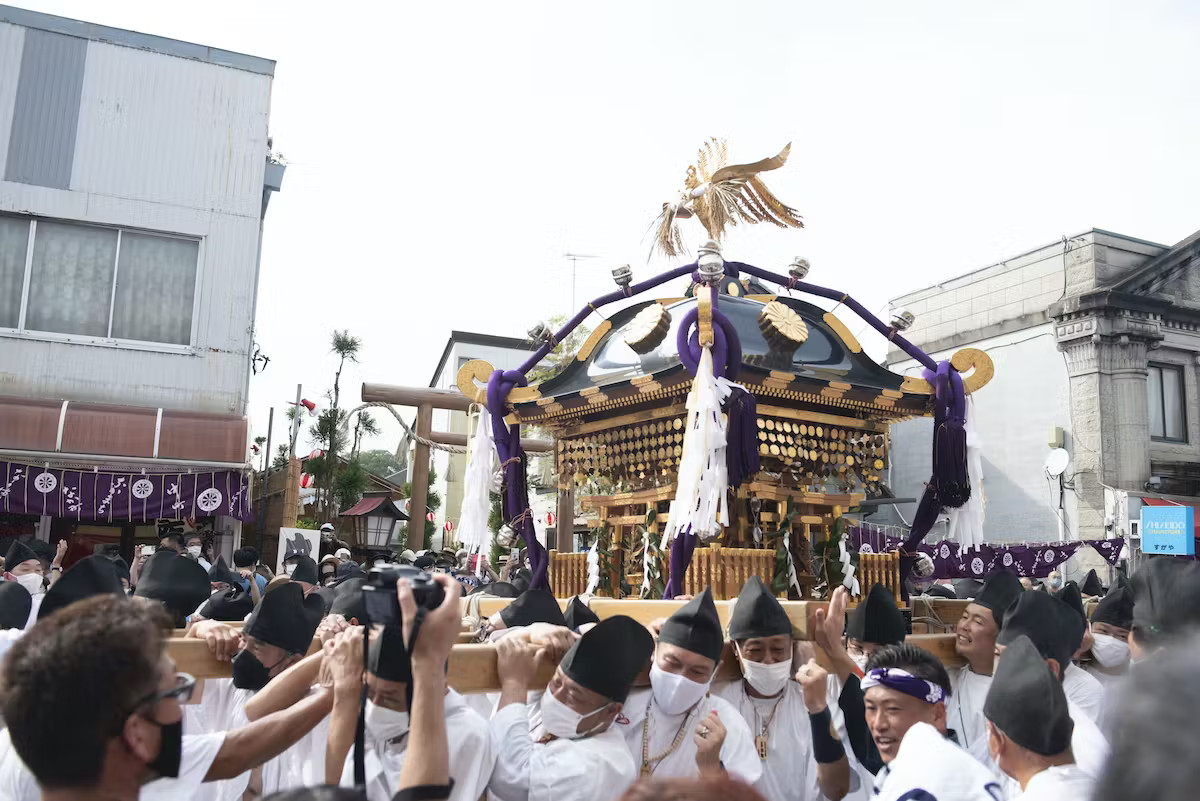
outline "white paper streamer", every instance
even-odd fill
[[[969,500],[960,507],[949,509],[948,538],[961,544],[963,551],[976,549],[984,544],[983,527],[984,523],[985,501],[983,486],[982,453],[982,445],[975,422],[975,411],[971,397],[967,396],[967,413],[965,427],[967,454],[968,478],[970,483],[971,493]]]
[[[844,578],[842,583],[849,591],[852,597],[860,595],[860,586],[859,582],[855,576],[856,568],[851,562],[851,556],[846,548],[845,542],[846,537],[844,532],[839,544],[839,558],[842,566]]]
[[[728,381],[723,388],[714,376],[710,349],[706,347],[702,351],[696,375],[687,402],[688,413],[682,447],[675,499],[671,502],[668,521],[662,542],[664,552],[677,534],[688,531],[704,540],[719,535],[729,518],[726,503],[728,480],[725,456],[727,424],[721,413],[721,390],[728,394]]]
[[[491,509],[490,491],[496,469],[496,451],[491,431],[490,415],[484,409],[477,417],[477,426],[469,444],[464,483],[464,496],[461,508],[459,526],[459,538],[469,553],[477,554],[490,545],[491,533],[487,525]],[[477,574],[481,574],[483,559],[477,559]]]
[[[598,587],[600,577],[599,570],[599,561],[598,548],[599,536],[597,536],[597,540],[589,550],[587,557],[588,575],[588,583],[584,594],[589,596],[593,595]]]
[[[640,590],[639,595],[641,599],[648,599],[652,593],[651,561],[649,547],[650,533],[648,527],[643,529],[643,581]]]

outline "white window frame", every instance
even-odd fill
[[[106,225],[75,220],[6,213],[6,217],[28,220],[29,227],[21,303],[17,328],[0,326],[0,336],[38,341],[56,342],[166,353],[194,354],[199,351],[197,344],[206,238],[202,237],[123,226]],[[117,242],[114,259],[114,269],[110,297],[108,336],[101,337],[26,329],[26,322],[38,220],[82,227],[97,228],[117,232]],[[118,276],[122,236],[124,232],[197,242],[197,259],[189,341],[188,345],[116,338],[111,336]]]

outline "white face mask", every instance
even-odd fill
[[[865,672],[867,663],[869,658],[866,654],[861,654],[851,655],[852,660],[859,670]]]
[[[1097,633],[1093,635],[1093,644],[1091,650],[1093,657],[1102,667],[1111,668],[1118,668],[1127,664],[1130,660],[1130,653],[1128,644],[1110,635]]]
[[[409,714],[405,712],[400,712],[377,705],[367,699],[364,722],[367,734],[375,741],[388,741],[407,733],[409,729]]]
[[[586,714],[580,714],[556,698],[548,689],[542,696],[540,707],[542,726],[547,733],[561,739],[576,739],[586,736],[590,731],[579,733],[578,729],[583,719],[595,714],[608,706],[604,705]]]
[[[188,545],[187,550],[190,555],[197,557],[201,555],[201,546],[197,545],[189,546]]]
[[[747,660],[742,656],[741,665],[745,680],[760,694],[773,697],[783,691],[791,675],[791,660],[770,664],[766,664]]]
[[[708,692],[711,679],[703,683],[693,681],[681,675],[669,673],[660,669],[656,663],[650,668],[650,679],[655,702],[666,713],[672,715],[684,713],[697,704]]]
[[[32,573],[15,577],[17,582],[27,590],[33,596],[44,594],[45,590],[43,578],[40,574]]]
[[[284,568],[286,575],[291,576],[294,572],[296,568],[296,563],[286,564]]]

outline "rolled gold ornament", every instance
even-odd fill
[[[807,327],[802,318],[794,310],[777,300],[765,305],[759,314],[758,323],[763,336],[774,350],[790,353],[807,341],[809,334]]]
[[[655,349],[665,338],[670,329],[671,323],[671,315],[664,306],[656,302],[650,304],[639,312],[630,323],[624,338],[625,343],[638,354],[645,354]]]

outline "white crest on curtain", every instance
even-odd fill
[[[484,408],[475,413],[476,427],[469,444],[464,483],[464,496],[460,513],[459,538],[470,554],[477,554],[490,545],[491,534],[488,525],[491,507],[490,492],[497,467],[496,451],[492,435],[490,416]],[[476,574],[482,574],[483,560],[478,559]]]
[[[983,486],[982,453],[982,444],[975,422],[975,411],[972,398],[967,395],[967,413],[965,426],[968,474],[971,490],[970,499],[960,507],[949,510],[948,538],[960,543],[963,551],[980,548],[984,543],[983,528],[986,502]]]
[[[664,551],[677,534],[689,531],[705,540],[720,534],[729,518],[726,503],[728,480],[725,453],[727,438],[727,423],[721,412],[722,392],[728,396],[730,383],[714,378],[710,348],[705,347],[702,352],[696,374],[687,402],[687,415],[675,499],[671,502],[668,521],[662,541]]]

